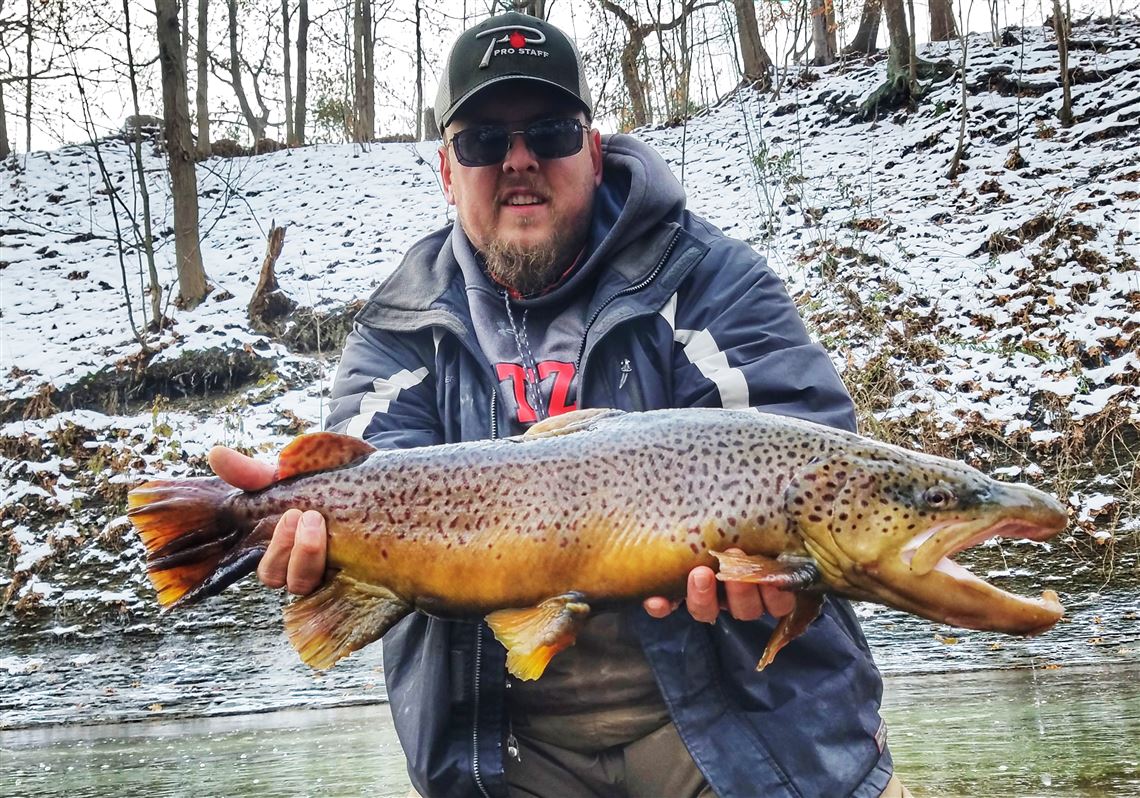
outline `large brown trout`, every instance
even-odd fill
[[[826,592],[879,603],[951,625],[1030,636],[1050,628],[1064,612],[1052,590],[1034,601],[986,584],[949,558],[993,536],[1045,540],[1065,527],[1068,515],[1059,501],[1029,486],[998,482],[968,466],[800,420],[747,410],[690,409],[631,413],[585,409],[540,422],[520,437],[380,452],[361,440],[332,433],[302,435],[281,452],[276,482],[260,492],[242,492],[214,477],[149,482],[129,493],[129,515],[148,549],[148,569],[162,605],[188,604],[213,595],[255,569],[277,521],[287,508],[316,509],[327,519],[329,572],[321,588],[284,608],[286,633],[304,661],[321,669],[382,636],[398,620],[414,610],[456,619],[484,616],[508,652],[508,670],[522,679],[538,678],[553,655],[570,645],[592,608],[654,596],[683,597],[688,573],[697,565],[719,566],[718,579],[775,585],[796,592],[795,610],[778,623],[759,667],[815,620]]]

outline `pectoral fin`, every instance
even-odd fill
[[[576,593],[569,593],[546,600],[536,607],[498,610],[489,614],[486,619],[497,639],[507,648],[507,669],[513,676],[526,681],[535,680],[541,676],[553,656],[573,644],[590,611],[590,607],[582,601],[583,595]]]
[[[714,552],[713,556],[719,561],[717,580],[729,582],[741,582],[771,586],[786,590],[800,590],[811,587],[820,581],[820,572],[814,561],[809,558],[786,555],[776,558],[767,557],[762,555],[747,555],[735,552]]]
[[[285,628],[287,635],[303,661],[315,668],[325,669],[333,666],[338,660],[380,638],[398,621],[413,610],[409,603],[385,588],[358,581],[340,572],[313,594],[295,601],[284,609]]]
[[[780,619],[769,640],[757,667],[757,671],[761,671],[774,660],[777,653],[786,645],[805,632],[810,625],[820,615],[825,595],[816,593],[798,593],[792,612]]]
[[[544,419],[531,426],[523,435],[523,439],[543,438],[567,434],[591,428],[598,421],[604,418],[620,415],[625,411],[607,408],[590,408],[573,411]]]

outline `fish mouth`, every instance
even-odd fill
[[[1019,540],[1045,541],[1055,535],[1067,525],[1067,514],[1058,505],[1034,518],[1026,517],[943,522],[917,535],[899,553],[911,576],[933,580],[944,593],[937,598],[942,611],[925,615],[958,626],[1030,635],[1046,631],[1060,619],[1064,611],[1055,592],[1047,589],[1036,599],[1010,593],[983,580],[952,559],[955,555],[994,537]]]

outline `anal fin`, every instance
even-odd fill
[[[285,633],[303,661],[314,668],[323,669],[331,667],[342,658],[382,637],[395,623],[413,610],[410,603],[383,587],[361,582],[340,571],[317,591],[286,606],[284,610]]]
[[[578,632],[589,616],[590,608],[579,593],[567,593],[544,601],[535,607],[497,610],[485,618],[497,638],[507,649],[507,668],[510,673],[521,680],[530,681],[540,677],[554,655],[574,644]]]

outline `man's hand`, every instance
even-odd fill
[[[259,580],[265,585],[275,588],[287,586],[291,593],[303,595],[310,593],[321,583],[325,571],[327,548],[327,537],[324,519],[318,512],[290,509],[285,512],[276,526],[271,540],[257,570]],[[216,445],[208,454],[209,464],[217,476],[236,487],[245,490],[258,490],[272,483],[275,470],[272,465],[255,460],[231,449]]]
[[[718,595],[718,582],[712,569],[706,566],[698,566],[689,573],[685,602],[691,616],[696,620],[714,624],[722,609],[727,609],[733,617],[739,620],[756,620],[766,613],[778,618],[788,614],[792,611],[795,601],[794,594],[777,588],[734,582],[724,582],[726,600],[723,606]],[[643,603],[646,612],[656,618],[664,618],[675,610],[680,602],[673,602],[666,598],[658,596],[646,599]]]

